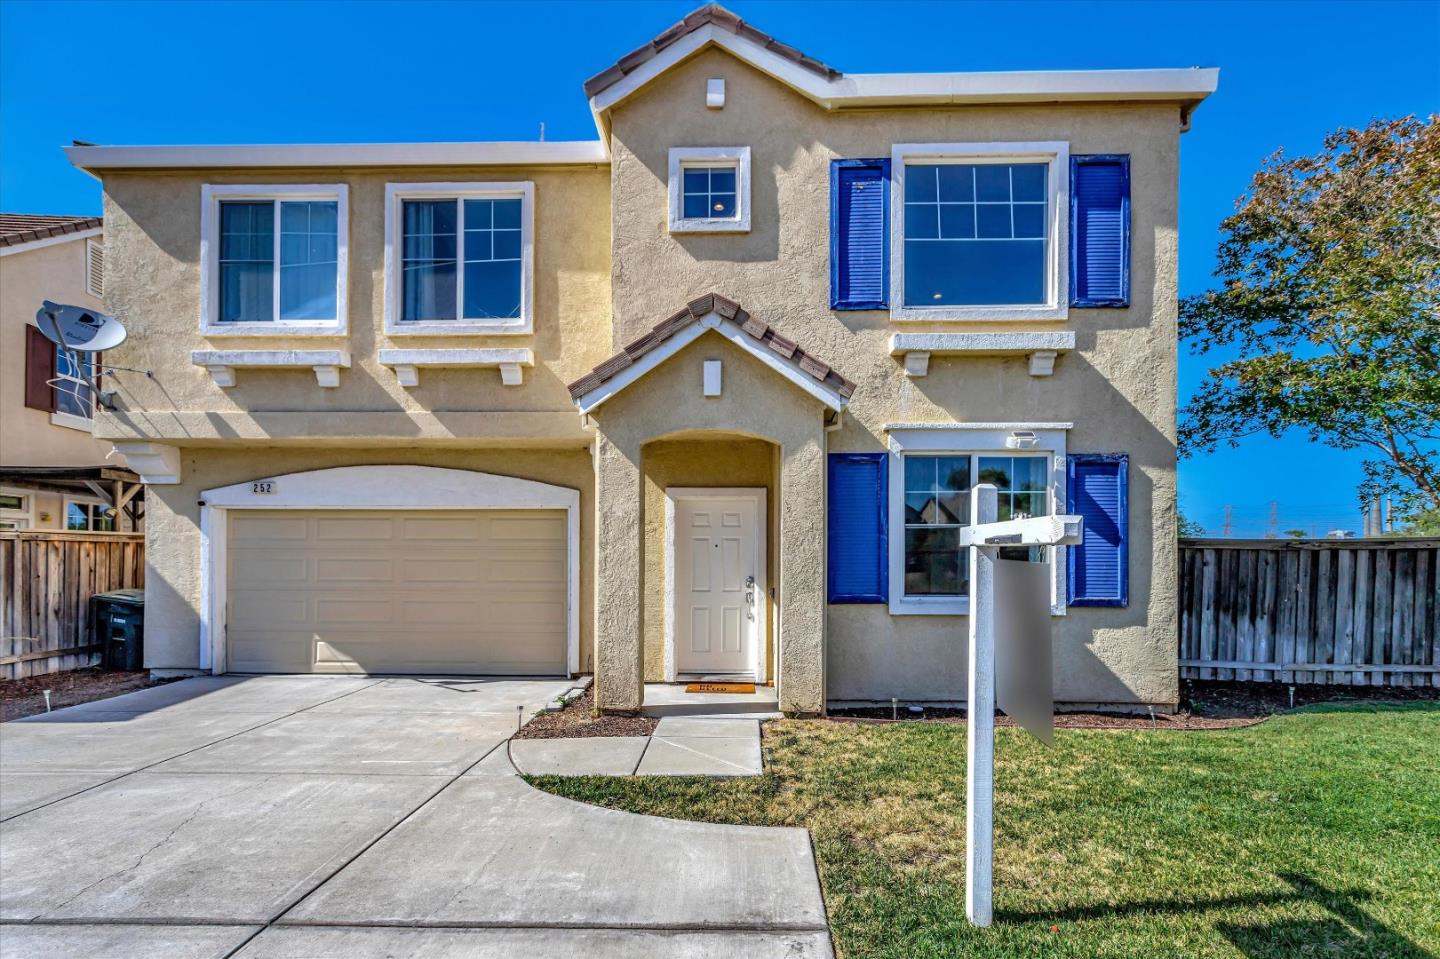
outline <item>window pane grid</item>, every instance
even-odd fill
[[[736,217],[736,189],[737,167],[732,165],[705,167],[686,166],[682,170],[682,219],[727,219]]]
[[[962,596],[969,591],[968,549],[959,545],[959,528],[969,525],[972,480],[997,486],[998,520],[1050,514],[1049,456],[992,456],[976,454],[937,454],[933,455],[907,455],[903,458],[904,480],[904,593],[908,596]],[[1004,547],[999,550],[1000,558],[1043,562],[1046,557],[1042,547]]]
[[[88,419],[93,418],[94,401],[93,388],[90,381],[94,370],[93,359],[56,347],[56,380],[52,385],[57,412]]]
[[[459,319],[513,319],[521,316],[523,257],[522,199],[509,197],[428,200],[406,200],[402,202],[404,228],[402,265],[403,321],[453,321]]]
[[[1048,163],[989,164],[925,163],[905,166],[903,238],[905,247],[904,289],[906,306],[1039,304],[1045,301],[1047,284]]]
[[[338,202],[333,201],[285,201],[280,204],[280,319],[285,320],[336,320],[338,256],[337,225]]]
[[[225,322],[270,322],[274,320],[274,230],[275,202],[267,201],[224,201],[220,205],[220,241],[219,262],[220,284],[220,321]]]

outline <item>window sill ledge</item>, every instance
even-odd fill
[[[207,338],[266,338],[299,337],[315,338],[324,337],[345,337],[348,333],[347,324],[331,322],[297,323],[278,322],[270,323],[215,323],[207,322],[202,324],[200,334]]]
[[[206,368],[217,386],[223,388],[234,387],[236,380],[235,369],[292,369],[309,368],[313,370],[319,386],[326,388],[339,387],[339,371],[351,365],[349,352],[342,350],[226,350],[222,351],[192,351],[192,364]]]
[[[93,432],[93,420],[72,414],[60,412],[50,413],[50,421],[52,425],[74,430],[88,434]]]

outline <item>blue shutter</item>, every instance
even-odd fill
[[[1070,233],[1071,253],[1070,274],[1072,295],[1071,305],[1077,307],[1125,307],[1129,305],[1130,190],[1129,157],[1124,155],[1071,156],[1071,216]]]
[[[885,309],[888,303],[890,182],[888,159],[832,160],[831,173],[831,308],[837,310]]]
[[[1067,547],[1067,601],[1070,606],[1128,606],[1128,456],[1124,454],[1075,454],[1067,458],[1067,513],[1081,515],[1084,520],[1082,545]]]
[[[888,468],[887,453],[836,453],[828,456],[827,571],[829,603],[883,603],[888,601],[887,502]]]

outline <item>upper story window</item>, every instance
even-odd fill
[[[669,155],[669,228],[671,232],[748,232],[750,228],[750,147],[705,148],[671,148]]]
[[[527,182],[447,184],[387,184],[386,265],[387,294],[384,325],[388,334],[455,334],[522,333],[532,332],[533,236],[533,183]]]
[[[1065,268],[1067,191],[1063,172],[1068,165],[1068,146],[1063,143],[896,145],[892,163],[895,197],[892,207],[891,317],[904,320],[945,320],[1064,319],[1067,313]]]
[[[323,185],[205,185],[202,189],[202,333],[213,336],[236,335],[328,335],[345,333],[346,321],[348,189],[344,184]]]

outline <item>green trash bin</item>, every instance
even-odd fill
[[[144,589],[126,589],[97,594],[91,597],[90,603],[92,630],[92,643],[100,646],[105,668],[115,670],[138,671],[143,669]]]

